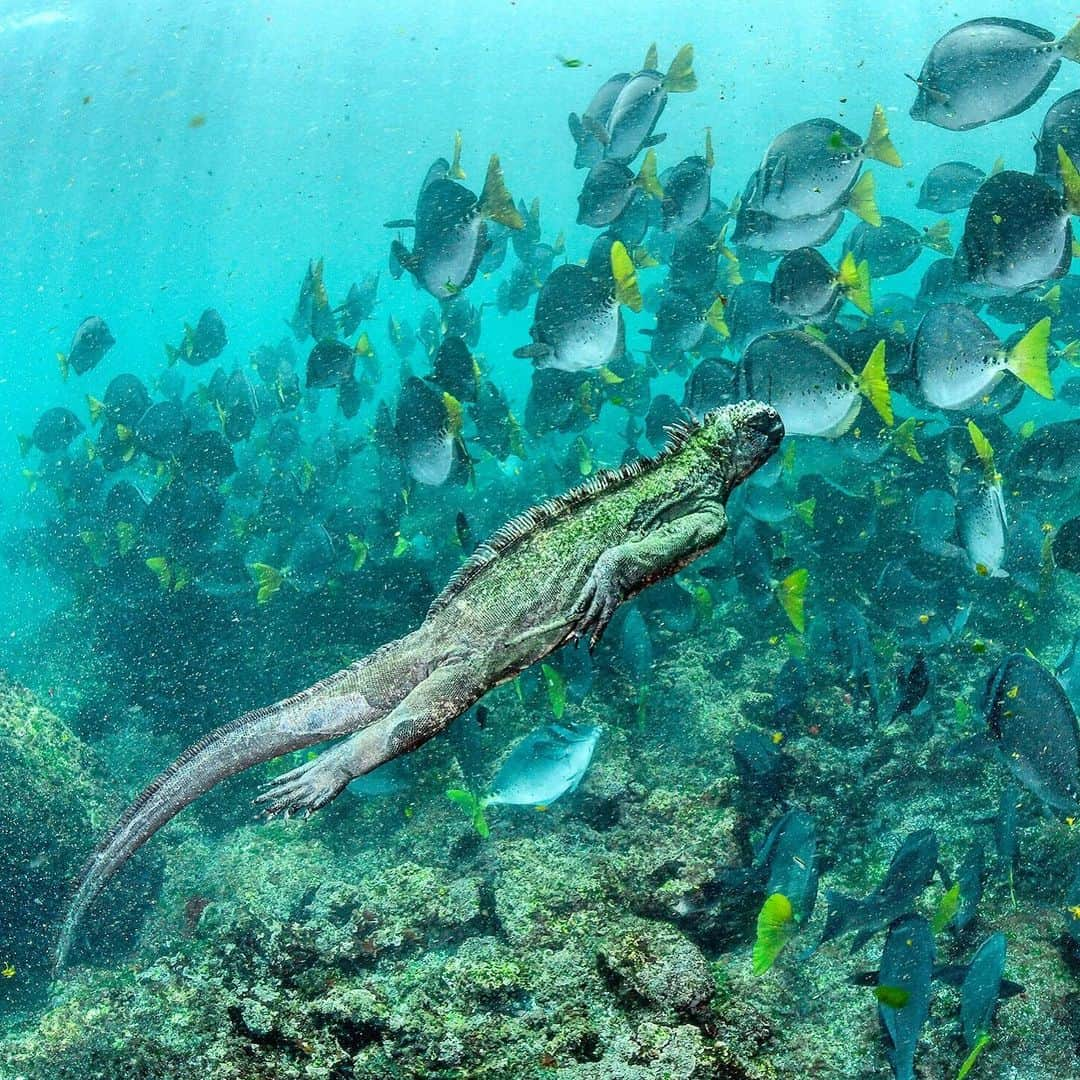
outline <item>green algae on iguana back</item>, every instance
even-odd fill
[[[421,627],[288,699],[247,714],[211,732],[189,749],[145,789],[88,859],[62,930],[56,961],[62,966],[81,916],[108,880],[158,829],[205,791],[246,768],[323,741],[350,736],[313,760],[278,777],[258,799],[268,814],[317,811],[336,797],[350,781],[419,746],[442,731],[491,689],[574,640],[596,645],[619,604],[651,584],[673,574],[719,542],[728,528],[724,505],[732,490],[773,455],[785,434],[779,414],[766,404],[750,401],[715,409],[702,420],[675,428],[663,453],[601,474],[568,493],[534,507],[505,525],[465,563],[432,605]]]

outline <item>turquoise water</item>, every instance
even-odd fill
[[[598,231],[575,223],[582,181],[567,123],[612,72],[636,70],[654,40],[662,71],[689,41],[698,89],[669,98],[656,151],[661,171],[701,149],[709,126],[715,150],[711,194],[728,206],[783,128],[824,115],[864,135],[880,102],[904,168],[869,163],[880,209],[924,229],[942,216],[914,208],[923,176],[947,159],[1031,172],[1033,135],[1051,103],[1080,85],[1080,67],[1067,61],[1042,99],[1020,115],[959,134],[911,120],[912,82],[934,40],[964,20],[995,13],[973,3],[872,5],[837,3],[547,5],[518,3],[355,5],[74,3],[0,10],[3,259],[0,476],[0,664],[8,674],[2,734],[13,763],[0,784],[10,811],[0,826],[1,1077],[173,1077],[192,1061],[207,1077],[374,1076],[766,1077],[891,1075],[869,990],[851,988],[851,976],[878,967],[887,920],[856,958],[834,942],[812,956],[829,889],[864,897],[878,885],[897,846],[916,829],[935,829],[943,872],[907,906],[929,917],[974,843],[1001,861],[989,832],[1014,789],[1022,808],[1017,868],[993,880],[971,931],[938,936],[938,963],[964,964],[989,933],[1005,932],[1021,999],[1003,1004],[976,1076],[1078,1076],[1073,815],[1060,804],[1044,815],[1038,785],[959,745],[986,728],[980,690],[1005,656],[1028,650],[1051,671],[1074,637],[1080,594],[1064,557],[1005,562],[1008,579],[929,556],[909,523],[919,493],[954,482],[949,455],[972,458],[961,409],[927,429],[922,473],[898,449],[860,458],[851,433],[835,441],[796,436],[776,489],[778,520],[756,517],[765,538],[748,552],[733,535],[749,512],[736,501],[721,552],[641,599],[647,649],[621,616],[592,663],[570,650],[490,696],[491,717],[478,726],[475,710],[364,799],[358,786],[299,829],[254,822],[249,800],[280,762],[210,792],[108,884],[66,974],[51,974],[52,952],[77,868],[134,796],[190,743],[236,715],[286,697],[413,628],[460,560],[510,516],[659,444],[625,435],[631,410],[594,378],[595,416],[571,432],[536,434],[526,420],[533,366],[512,351],[528,342],[535,302],[500,315],[496,298],[517,257],[467,286],[467,301],[483,307],[476,363],[505,396],[526,453],[495,460],[467,403],[464,439],[474,464],[470,483],[417,484],[386,445],[379,405],[394,409],[405,375],[430,371],[422,344],[401,365],[387,330],[391,317],[417,328],[438,303],[388,267],[389,221],[412,216],[427,167],[462,135],[465,184],[478,193],[492,153],[515,200],[540,200],[542,240],[566,242],[554,264],[584,260]],[[298,405],[301,447],[286,465],[271,464],[269,412],[233,448],[242,475],[216,486],[225,508],[211,527],[170,545],[101,525],[100,493],[121,476],[150,496],[184,474],[181,465],[140,457],[85,490],[50,481],[48,454],[18,448],[47,407],[66,406],[87,426],[66,451],[81,462],[97,433],[87,408],[117,374],[137,374],[156,399],[167,352],[208,307],[222,313],[229,345],[205,367],[178,365],[197,429],[219,428],[208,383],[216,368],[252,373],[251,354],[290,339],[301,384],[312,339],[288,329],[308,262],[321,258],[331,307],[354,282],[379,273],[375,313],[362,326],[382,368],[370,398],[348,419],[325,388]],[[726,898],[718,925],[685,923],[671,905],[726,864],[749,865],[769,826],[792,807],[815,814],[823,882],[813,927],[761,981],[749,976],[760,899]],[[1078,513],[1071,454],[1050,480],[1007,468],[1036,430],[1077,413],[1059,394],[1071,373],[1069,340],[1053,337],[1055,402],[1030,394],[990,432],[1013,518],[1048,537]],[[446,800],[446,790],[491,791],[508,749],[551,720],[601,730],[590,768],[533,813],[491,806],[482,831],[468,799]],[[614,380],[641,378],[678,401],[702,354],[647,368],[648,337],[666,276],[657,229],[642,244],[662,258],[637,272],[646,310],[625,313],[628,355]],[[733,734],[753,728],[789,754],[795,778],[778,799],[755,790],[732,762]],[[957,990],[936,990],[918,1076],[954,1076],[970,1048],[956,1036]],[[89,314],[104,317],[117,343],[91,371],[63,379],[56,358]],[[925,651],[932,688],[909,722],[892,714],[897,678]],[[241,569],[214,593],[194,554],[210,532]],[[791,656],[808,665],[810,691],[780,720],[778,672]],[[331,553],[306,579],[293,545],[308,526],[325,524]],[[789,574],[809,568],[805,626],[780,603]],[[304,496],[272,525],[261,492],[283,478]],[[1022,17],[1063,35],[1075,13],[1033,0]],[[933,255],[873,288],[914,298]],[[1075,326],[1074,289],[1035,311]],[[259,563],[285,575],[275,595],[259,597]],[[842,604],[859,610],[867,635],[835,627]],[[933,416],[897,387],[897,418]],[[820,251],[836,267],[854,217]],[[1050,757],[1061,763],[1077,726],[1064,720]],[[986,319],[1003,339],[1035,320]],[[737,352],[716,340],[704,351],[734,369]],[[828,503],[837,486],[858,496],[858,511]],[[941,639],[929,634],[962,610],[968,622]],[[339,465],[325,465],[327,435],[337,441]],[[227,958],[251,953],[250,980]],[[964,213],[948,215],[957,244]]]

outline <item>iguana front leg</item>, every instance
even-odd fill
[[[595,648],[620,603],[652,583],[674,573],[720,541],[726,532],[727,520],[723,506],[718,502],[660,525],[639,539],[625,542],[607,550],[599,557],[575,605],[573,625],[568,640],[575,641],[588,636],[590,649]]]

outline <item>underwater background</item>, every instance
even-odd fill
[[[914,415],[916,455],[883,433],[867,403],[856,428],[833,439],[791,435],[765,481],[730,503],[731,531],[718,550],[624,607],[594,654],[567,648],[494,692],[450,731],[308,819],[260,821],[251,799],[307,753],[261,765],[209,792],[139,851],[87,913],[67,968],[53,973],[55,943],[79,866],[140,789],[209,729],[297,691],[413,628],[462,559],[511,516],[635,455],[659,453],[702,356],[734,369],[742,348],[713,333],[675,361],[647,359],[672,252],[657,226],[632,249],[645,310],[625,312],[627,358],[537,395],[537,366],[513,352],[529,340],[540,275],[515,309],[498,292],[524,260],[516,248],[462,289],[476,370],[502,393],[498,422],[466,406],[449,481],[426,485],[401,465],[414,418],[394,413],[407,375],[427,376],[447,326],[443,306],[387,260],[434,158],[451,158],[458,131],[466,186],[479,192],[491,153],[547,251],[547,267],[586,259],[599,230],[577,223],[582,182],[567,121],[613,72],[634,72],[655,41],[662,70],[690,42],[698,87],[667,102],[655,151],[662,171],[713,141],[712,194],[726,214],[777,134],[816,115],[865,133],[880,102],[904,167],[869,162],[881,211],[925,230],[944,215],[915,207],[924,176],[946,160],[1028,172],[1046,107],[1080,85],[1080,67],[1069,61],[1028,111],[960,133],[910,119],[916,77],[934,41],[968,18],[1020,15],[971,3],[666,3],[652,8],[480,1],[467,4],[66,4],[0,7],[2,296],[0,492],[0,1078],[532,1077],[609,1078],[931,1077],[1080,1078],[1080,894],[1074,814],[1080,537],[1061,528],[1078,516],[1079,395],[1066,392],[1080,331],[1080,294],[1066,274],[1021,297],[1028,307],[982,315],[1001,340],[1049,316],[1054,400],[1027,391],[982,420],[1011,510],[1005,576],[953,551],[952,512],[921,496],[948,490],[954,459],[980,457],[963,409],[945,416],[894,387],[897,424]],[[106,387],[121,374],[183,404],[194,430],[226,432],[233,470],[180,455],[129,453],[125,423],[103,467]],[[331,309],[378,273],[373,302],[346,338],[364,378],[361,404],[346,416],[337,391],[304,387],[305,362],[320,335],[297,331],[297,292],[317,261]],[[802,911],[770,905],[770,829],[812,820]],[[935,252],[927,248],[910,267],[872,286],[905,306],[875,323],[910,341],[925,309],[914,302]],[[569,771],[565,784],[542,776],[546,750],[521,767],[541,796],[490,800],[513,750],[543,736]],[[770,281],[776,263],[733,244],[730,215],[714,296],[728,303],[745,280]],[[148,502],[169,487],[214,503],[162,498],[156,530],[115,516],[104,496],[122,477]],[[987,750],[1024,679],[1032,680],[1034,744]],[[78,327],[91,314],[104,319],[116,342],[84,372],[61,373]],[[930,965],[884,978],[896,927],[934,940]],[[221,314],[228,344],[204,366],[191,361],[192,330],[208,308]],[[50,408],[71,409],[83,427],[58,449],[43,449],[34,427]],[[1077,13],[1031,0],[1021,17],[1063,36]],[[1007,942],[1003,973],[968,978],[973,955]],[[852,214],[820,252],[838,267]],[[211,383],[242,371],[243,400]],[[959,245],[965,214],[950,211],[951,245]],[[228,426],[250,403],[252,422],[240,436]],[[920,869],[888,874],[905,849]],[[280,373],[300,381],[288,406]],[[1013,656],[1039,662],[1014,677]]]

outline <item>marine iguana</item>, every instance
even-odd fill
[[[154,833],[201,794],[241,770],[317,743],[349,735],[309,762],[276,778],[257,799],[269,815],[318,810],[336,797],[352,779],[424,744],[487,693],[569,642],[584,639],[594,649],[620,603],[674,573],[717,544],[727,530],[725,504],[732,489],[772,456],[784,435],[779,413],[765,404],[749,401],[712,410],[703,420],[669,427],[669,443],[660,454],[601,472],[573,490],[531,508],[504,525],[465,562],[433,603],[419,628],[293,696],[222,725],[191,746],[138,796],[86,861],[65,919],[57,949],[57,968],[63,967],[79,920],[109,879]]]

